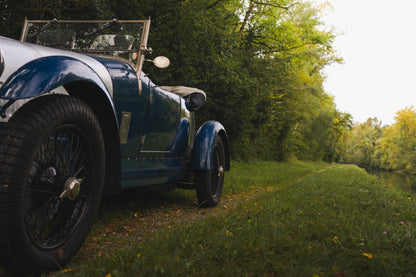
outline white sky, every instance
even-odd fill
[[[377,117],[384,125],[393,123],[396,112],[406,107],[416,106],[416,0],[329,0],[333,7],[333,11],[323,18],[327,26],[333,26],[338,34],[345,33],[337,37],[334,44],[340,56],[344,58],[344,64],[331,66],[326,69],[327,79],[325,83],[325,90],[334,97],[338,110],[352,114],[354,122],[364,122],[369,117]],[[318,4],[324,0],[312,0]]]

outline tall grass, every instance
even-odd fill
[[[232,197],[242,194],[251,195],[234,207],[218,210],[214,215],[205,217],[195,222],[164,229],[148,240],[140,241],[123,249],[115,249],[107,256],[79,266],[71,265],[76,270],[68,273],[80,276],[274,276],[408,276],[416,274],[415,260],[416,254],[415,228],[416,220],[416,205],[413,196],[397,191],[390,187],[384,187],[374,178],[358,167],[299,162],[278,163],[258,162],[250,164],[234,163],[232,172],[227,177],[225,197]]]

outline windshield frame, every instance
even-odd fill
[[[150,18],[146,20],[118,20],[114,19],[108,20],[59,20],[55,19],[51,20],[28,20],[26,17],[21,35],[20,41],[25,42],[27,38],[28,32],[29,27],[31,23],[38,24],[44,24],[45,30],[51,25],[55,23],[66,24],[66,23],[73,24],[108,24],[117,23],[124,24],[122,23],[133,24],[131,23],[143,24],[140,40],[140,44],[139,49],[133,49],[136,51],[129,51],[138,54],[137,60],[135,66],[136,72],[141,72],[145,54],[148,50],[147,45],[150,27]],[[90,51],[87,49],[64,49],[65,51],[69,51],[91,55],[100,55],[99,51]],[[41,26],[40,33],[43,31]]]

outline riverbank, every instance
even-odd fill
[[[391,185],[396,188],[403,191],[408,192],[416,192],[416,174],[411,174],[400,172],[388,171],[380,169],[372,168],[366,168],[366,171],[371,174],[379,178],[381,182],[385,185]]]
[[[143,197],[130,194],[103,205],[99,219],[81,252],[67,268],[51,275],[100,276],[179,276],[328,276],[396,276],[416,273],[415,261],[416,203],[412,194],[400,192],[389,186],[384,186],[362,169],[351,165],[329,165],[324,163],[302,162],[275,163],[271,162],[234,163],[232,172],[227,176],[223,199],[219,207],[212,209],[198,209],[192,191],[178,191]]]

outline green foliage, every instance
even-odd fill
[[[380,161],[380,167],[392,170],[400,170],[412,173],[416,173],[416,113],[413,107],[407,108],[398,111],[395,119],[395,123],[385,129],[383,133],[383,137],[377,142],[378,157]]]
[[[54,18],[61,19],[104,19],[111,18],[110,6],[108,5],[113,1],[103,0],[88,0],[84,1],[80,0],[0,0],[0,35],[9,37],[19,39],[25,17],[29,19],[42,19],[49,20]]]
[[[416,112],[414,107],[406,107],[396,113],[395,122],[390,126],[381,127],[381,123],[375,118],[369,118],[365,123],[357,124],[352,130],[350,134],[345,136],[347,143],[347,151],[344,162],[356,163],[388,170],[399,171],[410,173],[416,173]]]
[[[156,83],[170,85],[179,84],[201,88],[207,92],[208,102],[196,113],[199,123],[214,118],[224,125],[230,137],[233,157],[241,159],[251,159],[255,158],[281,160],[293,158],[333,161],[340,160],[342,155],[340,131],[347,130],[350,124],[350,116],[337,110],[333,101],[323,90],[324,66],[340,61],[332,47],[334,36],[330,31],[323,31],[319,10],[310,3],[291,0],[239,0],[235,1],[213,0],[90,0],[86,1],[74,0],[0,0],[0,34],[18,38],[24,17],[32,19],[112,19],[141,19],[151,17],[152,21],[149,44],[155,50],[153,55],[165,55],[171,59],[171,67],[161,70],[146,64],[144,69]]]
[[[376,144],[382,134],[381,122],[379,122],[377,118],[370,118],[365,122],[360,124],[356,124],[349,135],[349,138],[347,138],[347,152],[344,161],[352,163],[362,164],[368,166],[376,166],[378,165],[374,159],[374,154],[376,151]]]

